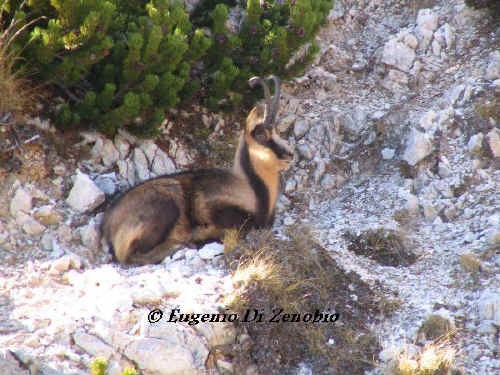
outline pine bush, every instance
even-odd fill
[[[271,1],[249,0],[227,0],[223,1],[203,0],[191,16],[185,11],[183,0],[151,0],[147,1],[101,0],[4,0],[0,5],[4,20],[19,19],[26,24],[37,19],[11,48],[22,54],[24,63],[32,71],[36,71],[38,79],[53,89],[54,94],[62,98],[65,102],[57,106],[54,116],[61,126],[92,126],[113,134],[122,125],[137,133],[153,134],[164,119],[165,111],[177,105],[183,97],[199,100],[213,108],[223,103],[238,102],[249,92],[245,81],[252,75],[267,75],[271,73],[284,76],[296,71],[286,64],[301,45],[311,41],[332,6],[333,0],[279,0]],[[238,4],[245,8],[244,20],[238,32],[228,30],[229,8]]]

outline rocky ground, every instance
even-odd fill
[[[382,317],[366,323],[382,346],[371,373],[381,373],[404,355],[417,359],[423,347],[450,330],[448,340],[455,353],[452,367],[467,374],[494,374],[500,371],[498,356],[500,305],[498,272],[500,235],[499,168],[500,153],[499,106],[500,82],[499,21],[492,14],[467,8],[462,1],[338,1],[318,39],[321,50],[316,60],[303,76],[285,84],[279,125],[297,151],[294,167],[286,173],[274,231],[277,237],[287,237],[287,228],[308,228],[316,244],[326,250],[341,268],[387,296],[394,306]],[[110,360],[109,374],[118,374],[127,364],[139,368],[144,374],[238,372],[229,355],[217,356],[217,348],[242,339],[232,323],[186,324],[147,323],[148,311],[160,307],[167,313],[178,307],[185,311],[216,312],[224,308],[224,298],[234,290],[232,275],[223,259],[223,246],[214,243],[200,250],[183,249],[159,265],[124,269],[112,263],[100,246],[98,228],[103,209],[117,192],[151,177],[206,162],[205,155],[214,154],[227,165],[235,143],[228,147],[223,140],[234,137],[228,119],[202,111],[172,113],[172,120],[163,127],[163,135],[158,142],[139,140],[123,131],[112,140],[91,132],[60,135],[45,121],[33,120],[17,130],[24,147],[12,149],[0,168],[0,310],[1,373],[9,374],[33,373],[50,374],[88,373],[88,363],[98,355]],[[175,122],[195,122],[197,118],[208,141],[196,148],[175,132]],[[309,357],[287,371],[312,374],[316,368]],[[244,371],[259,374],[258,359]],[[326,337],[324,346],[336,351],[335,341]],[[6,129],[0,139],[12,147]],[[349,291],[353,302],[360,298],[356,290]],[[427,324],[437,319],[445,329]]]

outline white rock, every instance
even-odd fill
[[[417,48],[418,44],[418,40],[414,35],[410,33],[406,33],[402,38],[403,42],[409,47],[414,50]]]
[[[490,149],[492,153],[494,158],[500,158],[500,130],[497,128],[493,128],[489,133],[488,131],[486,138]]]
[[[224,253],[224,247],[222,244],[215,242],[204,245],[198,252],[198,256],[199,255],[201,259],[207,260],[212,259],[216,256]]]
[[[285,193],[290,193],[295,191],[297,187],[297,184],[295,180],[293,179],[288,179],[285,184],[285,188],[284,189]]]
[[[52,244],[54,240],[53,235],[49,233],[45,233],[42,237],[40,241],[40,245],[42,246],[43,250],[48,251],[52,250]]]
[[[326,174],[321,181],[321,187],[327,190],[335,188],[335,187],[337,183],[337,177],[330,174]]]
[[[20,186],[16,191],[10,203],[10,211],[11,215],[15,217],[19,211],[20,212],[29,213],[32,207],[32,198],[29,192]]]
[[[139,181],[144,181],[150,178],[150,173],[148,163],[148,161],[145,154],[144,153],[141,149],[136,147],[133,152],[133,160],[136,173],[136,177],[137,177]]]
[[[154,338],[140,338],[133,341],[126,346],[124,354],[130,359],[136,363],[142,372],[159,375],[173,375],[186,373],[186,374],[195,372],[195,367],[193,357],[189,350],[179,345],[171,345],[168,341]]]
[[[100,156],[101,154],[102,161],[105,166],[111,166],[113,165],[119,160],[120,154],[119,152],[111,140],[107,139],[105,139],[102,147],[100,151]]]
[[[305,119],[300,119],[296,121],[295,122],[293,130],[295,138],[298,139],[302,138],[309,130],[311,125],[309,121]]]
[[[385,148],[383,149],[382,149],[381,153],[384,160],[389,160],[393,158],[395,154],[395,150],[390,148]]]
[[[390,66],[392,66],[398,69],[406,72],[410,71],[416,56],[415,51],[411,48],[395,39],[390,39],[384,46],[382,54],[381,62]]]
[[[382,82],[382,86],[387,89],[394,93],[400,93],[408,88],[408,78],[407,74],[401,71],[394,69],[390,69]]]
[[[418,29],[424,29],[432,31],[436,31],[438,24],[438,15],[435,13],[430,9],[422,9],[418,11],[417,20],[417,25]]]
[[[176,169],[174,162],[160,149],[159,149],[152,163],[152,172],[158,175],[162,175],[174,173]]]
[[[103,357],[108,360],[114,353],[113,348],[105,343],[97,337],[83,332],[77,332],[73,334],[73,340],[76,345],[89,354],[95,357]]]
[[[414,214],[418,213],[420,204],[419,203],[418,197],[413,194],[409,193],[408,193],[406,205],[407,210],[411,213]]]
[[[235,327],[233,323],[225,322],[216,322],[212,323],[207,323],[199,324],[195,326],[195,330],[201,334],[207,339],[209,347],[212,348],[229,344],[235,341],[236,336],[236,332]]]
[[[94,182],[98,187],[99,189],[105,193],[105,195],[110,196],[115,194],[117,189],[117,181],[115,172],[110,173],[97,176]]]
[[[79,212],[86,212],[95,209],[105,201],[105,195],[89,177],[89,176],[77,170],[77,173],[74,182],[74,184],[66,201],[69,206]]]
[[[417,33],[421,40],[421,49],[426,50],[430,43],[433,36],[434,30],[436,30],[438,22],[438,16],[429,9],[421,9],[417,16],[417,25],[416,29]]]
[[[425,218],[429,221],[432,221],[437,217],[438,213],[435,207],[431,203],[425,202],[422,205]]]
[[[28,234],[34,236],[42,234],[45,231],[46,227],[31,217],[30,219],[25,222],[22,226],[23,230]]]
[[[53,225],[57,224],[62,220],[62,216],[55,210],[54,206],[50,205],[45,205],[36,209],[35,213],[34,211],[34,216],[36,220],[45,225]]]
[[[292,114],[291,114],[284,117],[277,122],[277,128],[280,133],[286,132],[295,122],[296,120],[296,116]]]
[[[402,158],[409,164],[413,166],[419,162],[432,153],[433,148],[432,143],[429,138],[426,134],[417,130],[413,128],[410,134],[405,151]]]
[[[455,39],[454,29],[447,23],[445,23],[435,32],[434,37],[434,38],[440,42],[440,44],[448,50],[450,50],[453,46]]]
[[[130,151],[130,146],[131,148],[129,141],[121,134],[117,134],[115,137],[114,141],[115,147],[119,153],[121,159],[125,159],[128,155]]]
[[[481,133],[477,133],[471,137],[467,145],[469,152],[474,153],[478,153],[480,152],[482,148],[482,144],[484,137],[485,136]]]
[[[99,249],[100,237],[99,225],[94,221],[96,220],[91,220],[88,224],[80,228],[79,229],[80,237],[83,245],[91,250],[95,250]]]
[[[125,160],[119,160],[117,163],[119,170],[120,177],[126,180],[130,186],[134,186],[136,184],[135,171],[134,163],[129,159]]]
[[[500,244],[500,228],[498,227],[494,228],[492,228],[487,231],[486,233],[486,237],[488,241],[491,245],[496,245]]]
[[[81,259],[77,256],[73,254],[67,254],[53,261],[49,271],[50,274],[55,275],[60,274],[69,270],[70,268],[75,269],[81,269]]]
[[[478,305],[478,310],[480,319],[485,320],[493,320],[496,325],[500,325],[500,294],[496,293],[492,291],[486,290],[482,294],[479,300]]]
[[[325,160],[321,159],[317,160],[316,161],[316,169],[314,173],[314,181],[317,185],[321,180],[326,171],[327,162]]]
[[[485,79],[490,80],[495,80],[499,78],[500,78],[500,51],[496,50],[490,54],[488,60],[489,62],[486,68],[485,75]]]
[[[434,39],[432,42],[431,46],[432,48],[432,53],[436,56],[438,57],[441,56],[441,49],[442,49],[441,45],[437,39]]]
[[[336,75],[323,69],[322,67],[316,67],[312,69],[311,69],[309,73],[309,76],[324,88],[328,90],[332,90],[335,89],[336,85],[337,79]]]
[[[313,156],[314,158],[314,153],[311,146],[309,144],[305,143],[300,143],[302,144],[298,144],[296,148],[300,156],[308,160],[312,160]]]

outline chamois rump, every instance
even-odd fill
[[[280,83],[277,77],[271,76],[266,79],[254,77],[249,80],[250,87],[261,85],[264,91],[264,102],[256,105],[247,116],[245,128],[241,134],[232,169],[215,168],[185,171],[151,179],[131,189],[112,204],[105,214],[102,226],[103,237],[117,261],[126,264],[144,264],[161,262],[165,257],[172,254],[179,246],[193,243],[197,244],[221,238],[224,230],[232,228],[247,230],[251,228],[262,228],[271,226],[274,220],[276,202],[280,191],[280,171],[288,168],[293,156],[293,149],[279,136],[276,126],[276,118],[279,107]],[[271,96],[268,81],[274,83],[275,93]]]

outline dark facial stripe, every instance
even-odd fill
[[[249,180],[250,184],[252,188],[255,193],[257,202],[257,211],[255,221],[258,227],[265,227],[268,223],[269,192],[266,186],[260,177],[256,173],[252,166],[249,153],[248,146],[245,142],[241,151],[240,158],[240,162],[243,169]]]

